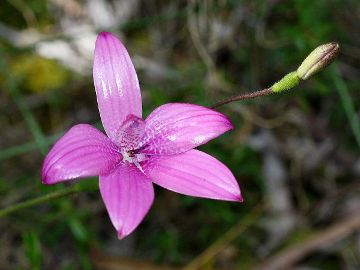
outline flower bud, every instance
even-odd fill
[[[284,76],[282,79],[275,83],[271,86],[272,92],[277,93],[285,91],[291,89],[295,87],[300,83],[300,79],[296,71],[293,71]]]
[[[325,44],[319,46],[310,53],[305,59],[296,71],[298,76],[303,80],[307,79],[314,74],[328,65],[334,60],[338,53],[339,49],[339,44],[334,42],[329,43]]]

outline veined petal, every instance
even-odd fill
[[[125,47],[116,37],[109,33],[103,32],[98,35],[95,47],[93,71],[94,82],[99,110],[102,122],[107,135],[113,140],[115,140],[116,134],[120,126],[127,116],[127,115],[132,114],[138,117],[142,118],[142,108],[140,88],[136,72],[129,55]]]
[[[151,180],[146,178],[147,177],[136,168],[128,166],[120,166],[112,173],[105,176],[100,176],[100,191],[107,210],[113,225],[116,229],[118,233],[118,238],[121,239],[131,233],[139,224],[141,222],[151,206],[154,198],[154,190]]]
[[[170,156],[152,156],[150,160],[146,161],[142,166],[145,173],[153,182],[167,189],[186,195],[222,200],[234,201],[238,201],[242,202],[242,197],[238,183],[229,169],[219,161],[213,157],[203,152],[196,150],[191,150],[181,154]]]
[[[118,153],[117,148],[107,136],[90,125],[84,124],[80,124],[73,127],[61,138],[60,138],[49,152],[44,161],[42,169],[42,182],[45,184],[52,184],[71,179],[81,177],[94,176],[109,173],[119,162],[123,157]]]
[[[220,113],[211,109],[197,105],[181,103],[171,103],[160,106],[150,114],[146,120],[146,126],[145,130],[147,143],[146,148],[142,150],[143,153],[159,155],[169,155],[182,153],[207,142],[216,137],[233,128],[232,124],[227,117]]]

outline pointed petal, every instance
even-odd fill
[[[135,69],[128,53],[125,47],[116,37],[109,33],[103,32],[98,35],[95,47],[93,71],[94,82],[99,110],[102,122],[106,132],[109,137],[114,140],[117,131],[123,121],[124,121],[128,114],[132,114],[141,118],[142,114],[141,96],[139,84]]]
[[[182,153],[203,144],[216,137],[233,128],[232,124],[227,117],[220,113],[211,109],[193,104],[171,103],[160,106],[150,114],[146,120],[146,127],[147,147],[141,152],[150,154],[169,155]]]
[[[130,234],[139,224],[141,222],[151,206],[154,198],[154,192],[151,180],[147,179],[145,175],[135,168],[126,166],[119,166],[114,172],[106,176],[100,176],[100,191],[107,210],[113,225],[117,230],[119,239],[120,239]]]
[[[73,127],[61,138],[60,138],[49,152],[44,161],[42,171],[42,182],[45,184],[52,184],[71,179],[82,177],[93,176],[108,173],[118,164],[122,157],[117,151],[117,147],[113,144],[109,138],[92,126],[85,124],[80,124]]]
[[[242,201],[242,198],[239,186],[233,175],[227,167],[216,159],[206,153],[196,150],[191,150],[181,154],[170,156],[154,156],[148,161],[144,162],[143,167],[145,174],[155,183],[167,189],[183,194],[193,196],[222,200],[237,201]]]

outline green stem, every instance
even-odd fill
[[[78,186],[74,186],[70,187],[62,189],[62,190],[51,192],[42,196],[22,202],[19,203],[0,210],[0,217],[3,217],[13,213],[14,212],[30,207],[59,198],[76,193],[77,193],[83,190],[83,189]]]
[[[340,100],[342,105],[344,109],[354,136],[356,142],[359,148],[360,146],[360,123],[358,115],[357,117],[357,112],[354,104],[351,97],[347,86],[340,74],[340,72],[336,66],[333,66],[331,70],[332,72],[332,76],[335,86],[336,89],[340,97]]]
[[[24,101],[18,89],[18,81],[12,74],[8,72],[7,63],[3,58],[5,58],[1,52],[0,57],[0,74],[5,78],[4,83],[5,89],[7,89],[12,96],[20,112],[23,117],[25,122],[30,130],[41,153],[45,156],[48,147],[44,144],[44,136],[40,126],[32,112]]]

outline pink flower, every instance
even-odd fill
[[[90,125],[84,124],[75,125],[54,145],[45,159],[42,170],[42,183],[52,184],[80,177],[99,176],[100,191],[107,210],[120,239],[131,233],[140,223],[148,211],[154,199],[153,183],[182,194],[207,198],[232,201],[243,201],[238,184],[230,170],[216,159],[194,148],[234,128],[226,116],[213,110],[197,105],[181,103],[171,103],[163,105],[154,110],[146,119],[142,120],[142,107],[140,89],[135,69],[124,45],[110,33],[101,33],[97,38],[94,57],[93,76],[100,116],[107,136]]]

